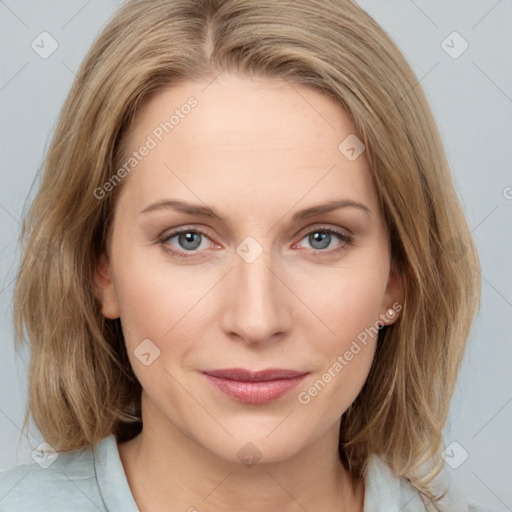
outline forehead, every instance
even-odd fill
[[[249,78],[232,75],[223,75],[211,83],[183,82],[153,95],[143,106],[136,117],[128,139],[129,154],[145,145],[152,147],[136,166],[126,183],[127,192],[138,205],[163,198],[170,194],[195,200],[205,199],[249,201],[252,206],[268,206],[268,202],[279,197],[282,206],[294,204],[306,195],[309,202],[341,197],[350,193],[351,198],[376,205],[376,195],[364,151],[356,160],[350,161],[340,149],[340,143],[357,132],[353,122],[340,105],[318,91],[308,87],[268,78]]]

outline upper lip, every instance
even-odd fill
[[[302,372],[293,370],[277,368],[270,368],[256,371],[240,368],[228,368],[226,369],[204,370],[203,373],[212,376],[231,380],[251,382],[254,381],[265,381],[281,379],[289,379],[305,375],[309,372]]]

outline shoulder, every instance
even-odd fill
[[[373,454],[368,457],[365,472],[365,501],[364,512],[378,512],[388,510],[399,510],[402,512],[424,512],[427,510],[418,492],[407,480],[397,477],[383,459],[377,455]]]
[[[51,457],[40,457],[41,461],[20,465],[4,471],[0,471],[0,511],[5,512],[18,512],[30,510],[50,510],[54,512],[69,511],[71,506],[76,510],[97,512],[105,510],[97,484],[93,454],[90,448],[85,449],[58,453],[55,459]]]
[[[435,505],[429,504],[427,499],[422,499],[419,492],[407,479],[396,476],[386,462],[377,455],[373,454],[369,456],[365,471],[365,503],[364,512],[378,512],[392,510],[398,510],[402,512],[498,512],[476,503],[469,503],[460,496],[456,496],[450,492]]]

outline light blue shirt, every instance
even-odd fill
[[[139,512],[128,483],[120,457],[115,437],[112,433],[93,448],[59,453],[54,461],[46,469],[37,463],[23,464],[0,473],[0,512],[37,512],[41,511],[58,512]],[[417,492],[406,480],[397,478],[383,460],[373,454],[369,459],[364,478],[365,484],[364,512],[425,512],[425,508]],[[480,506],[456,509],[473,512],[491,512]],[[451,505],[446,511],[454,512],[455,508]]]

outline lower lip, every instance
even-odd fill
[[[305,375],[298,376],[294,378],[280,379],[265,381],[248,382],[246,381],[239,381],[216,377],[204,374],[212,385],[233,399],[243,403],[262,404],[277,400],[298,386],[301,381],[307,376]]]

